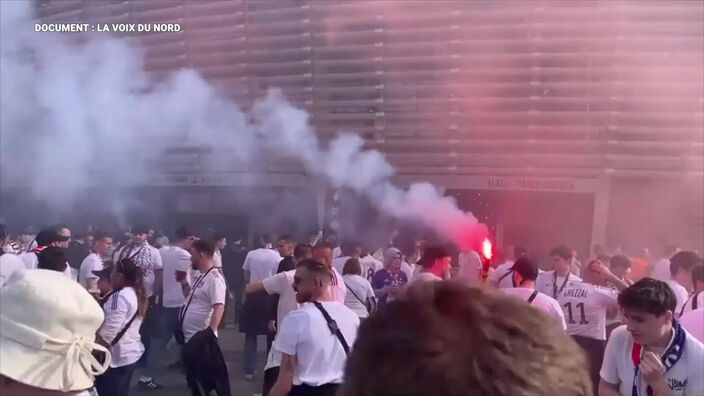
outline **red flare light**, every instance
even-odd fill
[[[481,282],[486,283],[488,280],[489,272],[491,264],[491,259],[493,254],[492,249],[492,245],[489,239],[485,238],[481,245],[481,252],[483,257],[482,260],[482,267],[480,275]]]
[[[487,260],[491,260],[493,252],[492,251],[492,246],[491,241],[487,238],[485,238],[482,243],[482,253],[483,257]]]

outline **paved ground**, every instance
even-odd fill
[[[245,380],[243,376],[242,362],[243,344],[244,337],[231,325],[226,328],[219,330],[220,345],[223,351],[228,367],[232,392],[232,396],[253,396],[261,393],[263,367],[265,363],[266,336],[260,336],[258,344],[259,351],[258,364],[258,375],[251,381]],[[133,377],[132,395],[147,396],[172,396],[191,395],[186,386],[185,377],[180,370],[168,369],[164,367],[157,372],[156,380],[165,387],[156,391],[147,391],[141,390],[134,386],[138,377],[138,372]]]

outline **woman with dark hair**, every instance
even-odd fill
[[[359,259],[353,258],[347,260],[343,268],[343,280],[347,288],[348,293],[345,296],[345,305],[354,312],[361,318],[367,318],[376,307],[376,299],[373,288],[367,279],[361,276],[362,274],[361,265]]]
[[[141,270],[131,259],[123,259],[114,264],[111,280],[113,291],[105,300],[103,307],[105,314],[105,321],[98,333],[98,338],[110,351],[112,356],[109,369],[102,375],[96,378],[95,384],[99,394],[103,396],[128,396],[131,378],[138,361],[144,352],[144,347],[141,341],[139,330],[147,311],[148,303]]]

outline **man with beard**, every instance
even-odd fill
[[[295,266],[304,260],[312,258],[312,249],[309,245],[301,244],[295,247],[292,261],[294,268],[288,271],[280,272],[260,282],[253,283],[247,286],[246,293],[252,293],[265,291],[268,294],[278,297],[277,304],[274,308],[273,314],[274,330],[282,323],[284,317],[289,313],[299,308],[298,304],[296,300],[295,292],[292,286],[295,273]],[[264,373],[264,378],[262,395],[267,396],[275,382],[278,376],[279,368],[281,361],[281,354],[270,348],[268,355]]]
[[[180,320],[184,344],[183,351],[183,359],[188,385],[194,395],[207,394],[213,389],[218,396],[230,395],[230,389],[227,368],[218,343],[218,329],[224,314],[226,290],[225,280],[221,272],[214,267],[213,258],[215,249],[212,243],[204,240],[197,240],[191,244],[191,261],[192,269],[198,271],[201,275],[194,282],[192,288],[185,276],[181,277],[183,295],[187,296],[186,303],[180,313]]]
[[[333,275],[331,266],[310,259],[301,261],[294,276],[293,288],[296,292],[296,299],[301,308],[288,314],[281,324],[273,348],[283,355],[278,379],[270,392],[270,396],[334,395],[343,380],[343,373],[350,346],[354,344],[360,321],[358,316],[350,309],[335,300],[330,291],[330,283]]]

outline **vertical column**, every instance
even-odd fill
[[[591,246],[598,244],[605,245],[608,220],[608,215],[610,196],[610,186],[611,178],[606,175],[601,175],[597,181],[597,189],[595,195],[592,229],[591,240]]]

